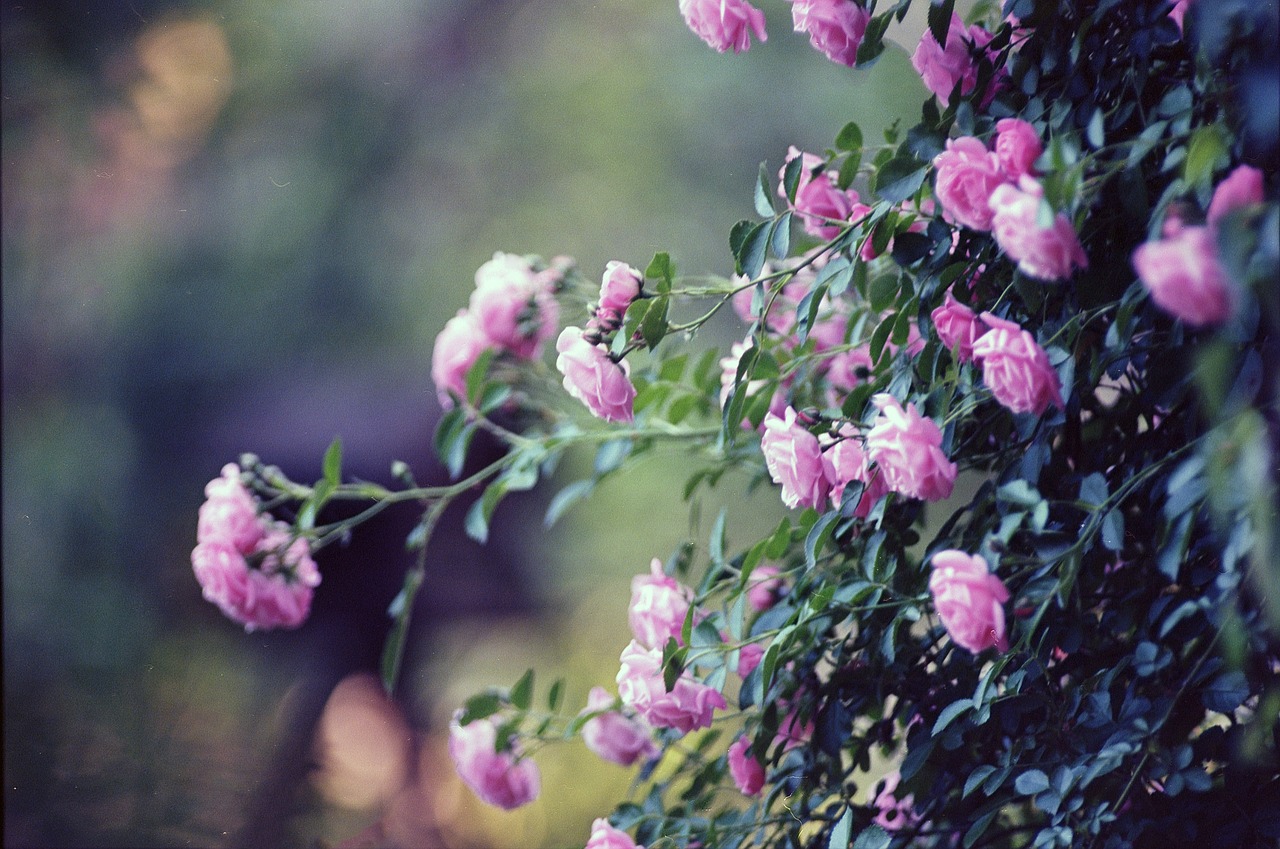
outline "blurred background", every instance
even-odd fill
[[[751,190],[760,161],[776,172],[789,144],[820,152],[850,118],[872,139],[893,119],[914,122],[925,94],[900,47],[862,73],[831,64],[791,30],[787,4],[764,3],[771,39],[743,56],[714,54],[686,29],[674,2],[466,0],[210,0],[203,2],[47,0],[3,4],[3,369],[4,843],[7,847],[292,846],[580,847],[591,823],[624,797],[633,772],[598,760],[577,743],[540,752],[544,798],[512,814],[486,808],[457,783],[442,742],[449,713],[470,693],[538,668],[538,693],[563,674],[571,712],[594,684],[611,685],[624,644],[630,578],[689,538],[704,541],[720,504],[703,504],[706,527],[690,527],[689,510],[669,488],[678,456],[614,479],[547,533],[540,520],[556,481],[502,504],[488,546],[465,539],[458,514],[434,537],[402,685],[394,702],[383,697],[375,676],[390,604],[409,562],[402,541],[415,516],[391,512],[318,557],[323,576],[311,620],[296,632],[246,634],[202,599],[188,563],[204,484],[247,450],[302,480],[315,479],[326,444],[342,436],[348,474],[389,483],[392,460],[408,461],[423,482],[444,479],[429,450],[438,407],[428,373],[433,336],[467,300],[475,269],[497,251],[574,255],[590,280],[613,258],[643,267],[657,250],[669,250],[684,274],[729,273],[728,228],[752,213]],[[735,506],[727,531],[744,543],[781,509],[773,492],[746,496],[729,481],[718,492]],[[562,466],[564,482],[590,466],[585,456]]]

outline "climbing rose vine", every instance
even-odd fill
[[[407,545],[418,554],[396,601],[381,674],[393,693],[431,535],[448,503],[473,496],[465,529],[483,541],[506,493],[534,488],[566,451],[596,451],[591,477],[566,483],[550,501],[549,523],[662,442],[686,449],[690,472],[671,495],[693,501],[736,469],[775,491],[787,514],[775,527],[731,539],[723,514],[706,537],[661,553],[615,596],[635,638],[619,651],[616,677],[575,695],[559,681],[539,692],[533,672],[467,699],[450,723],[450,751],[461,777],[485,802],[511,809],[539,795],[538,749],[581,741],[601,758],[637,772],[631,796],[581,828],[587,849],[654,847],[1233,847],[1274,845],[1280,837],[1280,549],[1277,544],[1280,214],[1274,96],[1278,4],[1237,0],[1012,0],[978,3],[964,20],[946,0],[927,4],[927,31],[906,47],[923,84],[919,123],[871,139],[849,122],[822,154],[789,147],[750,187],[758,217],[733,225],[722,278],[685,280],[666,253],[581,270],[571,261],[498,253],[476,273],[475,293],[437,338],[430,371],[444,412],[434,445],[455,482],[423,487],[397,462],[394,488],[343,480],[340,441],[328,449],[316,484],[297,483],[250,455],[209,484],[191,562],[207,598],[248,629],[301,626],[320,576],[312,556],[382,508],[405,501],[422,511]],[[852,75],[878,59],[888,36],[906,42],[907,0],[789,0],[795,32]],[[680,0],[679,11],[694,34],[719,52],[743,53],[766,38],[764,12],[741,0]],[[463,477],[470,439],[482,430],[504,445],[502,458]],[[698,331],[722,310],[738,316],[742,340],[722,347]],[[319,525],[319,510],[337,499],[366,505],[354,517]]]

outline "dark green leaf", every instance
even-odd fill
[[[558,708],[563,694],[564,684],[564,679],[557,679],[552,685],[549,691],[547,699],[548,710],[554,713]]]
[[[1015,789],[1021,795],[1028,796],[1037,794],[1049,789],[1050,785],[1049,779],[1043,771],[1036,769],[1030,769],[1019,775],[1015,781]]]
[[[463,711],[458,720],[459,725],[464,726],[474,721],[487,718],[503,708],[503,700],[497,692],[488,691],[473,696],[467,699],[464,705]]]
[[[913,196],[923,183],[928,171],[928,165],[912,157],[896,157],[883,165],[876,173],[875,182],[875,192],[883,200],[892,204],[897,204]]]
[[[775,213],[773,205],[773,195],[770,175],[767,170],[765,163],[761,163],[754,193],[754,205],[756,213],[764,218],[771,218]]]
[[[663,294],[653,300],[640,325],[640,332],[647,346],[651,351],[665,336],[668,329],[667,316],[669,305],[669,295]]]
[[[887,831],[879,825],[873,824],[860,832],[851,849],[888,849],[891,842],[891,837]]]
[[[512,704],[521,710],[528,710],[531,704],[532,698],[534,675],[534,670],[531,668],[526,671],[512,688],[509,697]]]
[[[938,45],[945,49],[948,37],[948,32],[954,8],[954,0],[935,0],[931,3],[928,13],[928,23],[929,29]]]
[[[846,849],[850,844],[853,815],[852,809],[847,808],[833,827],[827,843],[828,849]]]
[[[837,135],[835,141],[835,146],[840,150],[852,152],[861,151],[863,143],[863,137],[860,128],[856,122],[848,122],[840,131]]]

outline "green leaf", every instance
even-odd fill
[[[973,708],[974,704],[972,699],[965,698],[956,701],[947,706],[940,714],[932,729],[931,736],[937,736],[943,731],[958,717],[964,712]]]
[[[554,713],[559,707],[563,693],[565,680],[561,678],[556,680],[552,685],[547,696],[547,706],[549,711]]]
[[[833,827],[827,843],[828,849],[847,849],[850,844],[853,815],[852,808],[846,808],[843,814]]]
[[[962,798],[969,796],[989,775],[995,771],[996,767],[989,765],[980,765],[971,772],[965,783],[962,795]]]
[[[863,144],[863,136],[858,123],[850,121],[845,125],[836,136],[835,145],[839,150],[851,152],[860,152]]]
[[[531,668],[526,671],[512,688],[509,695],[510,702],[517,708],[521,710],[528,710],[531,704],[534,678],[534,670]]]
[[[1187,155],[1184,163],[1183,178],[1190,185],[1208,185],[1215,170],[1228,163],[1228,142],[1220,125],[1215,124],[1197,128],[1193,133],[1189,142]]]
[[[476,720],[484,719],[498,712],[503,706],[503,699],[496,691],[487,691],[472,696],[466,700],[462,713],[459,717],[458,722],[460,726],[465,726]]]
[[[488,348],[483,351],[467,371],[465,377],[465,384],[467,400],[473,404],[480,396],[482,388],[485,382],[490,364],[496,354],[496,349]]]
[[[651,350],[657,346],[666,335],[668,328],[667,317],[670,297],[664,293],[653,300],[640,325],[640,332],[647,346]]]
[[[657,291],[662,294],[670,293],[674,278],[674,267],[668,252],[657,252],[646,269],[644,277],[648,279],[655,279],[657,286]]]
[[[911,156],[898,156],[885,163],[876,173],[874,190],[881,199],[892,204],[897,204],[911,197],[919,190],[928,172],[928,165]]]
[[[324,455],[322,467],[324,480],[335,488],[340,484],[343,449],[341,437],[336,437],[328,447]]]
[[[797,155],[785,163],[783,170],[782,187],[789,204],[793,206],[797,192],[803,167],[803,155]]]
[[[928,13],[928,23],[929,29],[938,45],[945,49],[947,43],[949,27],[954,9],[954,0],[935,0],[930,6]]]
[[[879,363],[889,337],[893,330],[897,317],[897,313],[889,313],[877,326],[871,336],[869,343],[869,352],[873,363]]]
[[[771,179],[765,163],[760,163],[758,178],[754,192],[754,207],[758,215],[765,218],[771,218],[775,213],[772,190]]]
[[[1104,113],[1101,107],[1097,107],[1094,111],[1086,130],[1086,138],[1089,144],[1095,149],[1099,149],[1103,147],[1105,141],[1104,126]]]
[[[674,637],[670,637],[664,647],[662,666],[664,682],[667,693],[673,689],[684,668],[684,661],[687,653],[686,649],[680,646]]]
[[[819,519],[810,529],[805,540],[804,548],[806,568],[813,569],[816,565],[816,558],[830,538],[834,529],[833,525],[839,517],[839,510],[832,510],[822,515]]]
[[[1049,779],[1043,771],[1036,769],[1030,769],[1019,775],[1015,781],[1015,789],[1020,795],[1029,796],[1042,792],[1050,787]]]
[[[900,282],[897,273],[887,273],[878,276],[871,280],[868,286],[868,295],[869,305],[874,312],[879,313],[889,308],[895,301],[900,290]]]
[[[774,221],[765,221],[754,224],[745,234],[739,249],[735,251],[735,259],[738,272],[750,278],[754,278],[759,275],[765,260],[769,243],[769,239]]]
[[[891,842],[891,837],[887,831],[879,825],[874,824],[860,832],[851,849],[888,849]]]
[[[977,818],[966,832],[963,839],[963,845],[964,849],[970,849],[977,841],[987,829],[1000,811],[1000,807],[996,807]]]

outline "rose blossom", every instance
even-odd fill
[[[761,448],[771,479],[782,486],[781,498],[788,507],[813,507],[821,510],[827,499],[831,485],[818,439],[798,422],[795,408],[787,406],[783,419],[769,412],[764,419],[764,433],[761,440]]]
[[[240,479],[241,471],[238,465],[232,463],[224,465],[219,476],[207,484],[204,491],[207,499],[200,507],[198,513],[197,542],[222,541],[243,552],[251,552],[263,535],[263,523],[258,511],[258,504]]]
[[[834,504],[840,504],[846,487],[855,480],[864,484],[863,492],[852,514],[860,518],[865,518],[880,498],[888,491],[883,474],[871,470],[866,453],[852,425],[846,424],[840,428],[841,439],[837,441],[825,434],[822,443],[832,445],[826,451],[832,483],[831,499]]]
[[[1003,604],[1010,596],[1001,579],[989,572],[987,563],[981,556],[968,554],[957,550],[944,550],[933,555],[929,587],[938,614],[951,639],[959,645],[975,654],[989,647],[996,647],[1001,653],[1008,650]]]
[[[959,16],[953,13],[948,32],[945,48],[938,44],[931,31],[926,29],[912,57],[912,64],[920,75],[927,89],[935,95],[944,108],[948,106],[950,96],[957,83],[961,84],[961,95],[969,95],[976,85],[978,67],[971,54],[971,48],[984,48],[993,36],[977,24],[967,28]]]
[[[783,587],[783,583],[778,566],[766,565],[756,567],[751,573],[748,580],[747,600],[752,609],[758,612],[762,612],[772,607],[777,601]]]
[[[653,558],[650,573],[634,576],[631,585],[632,594],[629,608],[628,619],[632,634],[643,645],[649,648],[662,648],[671,637],[681,642],[681,631],[693,598],[691,590],[663,572],[663,564],[658,558]]]
[[[576,327],[565,327],[557,341],[556,348],[559,353],[555,366],[564,376],[563,385],[570,394],[584,404],[596,416],[610,422],[631,422],[634,418],[633,407],[636,391],[629,378],[629,366],[625,361],[615,364],[604,347],[587,342],[583,337],[583,331]]]
[[[999,403],[1014,413],[1033,413],[1040,416],[1051,403],[1060,409],[1064,408],[1059,377],[1049,362],[1047,354],[1030,333],[1015,323],[984,312],[980,318],[990,329],[973,344],[973,355],[983,366],[983,380]]]
[[[1033,165],[1044,150],[1037,131],[1030,123],[1017,118],[1004,118],[996,123],[997,135],[994,147],[996,156],[1002,169],[1010,181],[1016,181],[1025,174],[1034,175]]]
[[[679,9],[689,28],[706,43],[718,52],[723,53],[732,48],[735,53],[746,52],[750,46],[750,36],[752,32],[761,43],[766,42],[765,18],[762,12],[743,0],[679,0]]]
[[[836,183],[837,175],[828,169],[814,175],[814,171],[824,164],[824,160],[813,154],[802,152],[795,147],[791,146],[779,175],[779,194],[785,197],[784,177],[787,164],[799,156],[802,164],[794,200],[790,206],[799,216],[806,232],[818,238],[830,239],[841,233],[842,223],[850,220],[856,196],[839,188]]]
[[[948,289],[943,305],[933,310],[931,316],[938,337],[947,348],[955,352],[959,363],[968,362],[974,358],[973,346],[975,341],[984,331],[982,323],[973,311],[956,300]]]
[[[1030,276],[1046,280],[1068,279],[1075,267],[1085,268],[1089,263],[1070,221],[1063,213],[1057,213],[1051,226],[1043,229],[1038,222],[1038,213],[1043,194],[1043,187],[1033,178],[1023,175],[1016,186],[1009,184],[999,185],[990,196],[993,234],[1002,250],[1017,262],[1019,269]]]
[[[1169,13],[1170,18],[1174,20],[1180,31],[1185,31],[1185,16],[1191,4],[1191,0],[1174,0]]]
[[[493,344],[484,333],[473,315],[464,308],[450,319],[435,340],[432,358],[431,372],[441,406],[449,410],[455,405],[450,393],[463,399],[466,395],[465,377],[480,355]]]
[[[858,385],[865,383],[874,366],[870,353],[869,343],[864,343],[854,348],[837,353],[830,358],[827,373],[827,379],[834,388],[848,392]]]
[[[739,658],[737,672],[742,678],[746,678],[761,662],[764,652],[764,647],[758,643],[744,643],[739,650]]]
[[[1169,238],[1147,242],[1137,247],[1132,256],[1133,267],[1154,301],[1163,310],[1190,325],[1199,326],[1223,323],[1230,315],[1234,306],[1233,293],[1228,279],[1217,258],[1215,240],[1210,230],[1202,225],[1177,228]]]
[[[808,33],[812,45],[832,61],[851,67],[856,64],[857,51],[865,33],[870,17],[866,10],[852,0],[791,0],[794,31]]]
[[[1262,203],[1264,196],[1263,175],[1261,171],[1250,166],[1242,165],[1236,168],[1216,186],[1207,211],[1207,222],[1212,227],[1216,227],[1222,217],[1234,209]]]
[[[750,754],[751,741],[743,734],[728,748],[727,759],[729,770],[735,784],[741,793],[746,796],[755,796],[759,794],[765,782],[765,771],[762,764]]]
[[[586,721],[581,730],[583,740],[588,749],[603,759],[624,766],[629,766],[638,760],[647,760],[659,756],[660,750],[652,738],[652,730],[643,720],[630,718],[615,710],[607,710],[613,707],[614,699],[604,688],[599,686],[591,688],[585,712],[607,711]]]
[[[900,781],[900,774],[896,770],[884,776],[881,789],[872,803],[878,810],[874,822],[889,831],[895,831],[906,825],[916,822],[918,818],[913,812],[914,794],[908,794],[900,799],[896,798],[894,793]]]
[[[906,496],[933,501],[950,497],[958,467],[941,451],[942,432],[935,422],[920,415],[913,404],[908,403],[905,408],[891,395],[880,393],[871,399],[880,411],[866,437],[866,449],[869,457],[878,467],[890,489]]]
[[[524,257],[498,252],[478,269],[475,276],[476,286],[471,295],[469,310],[486,336],[497,346],[525,359],[536,357],[542,344],[554,334],[558,319],[558,307],[546,278],[536,275]]]
[[[596,316],[598,321],[612,328],[617,328],[630,304],[638,297],[641,291],[643,277],[638,270],[620,261],[610,261],[607,265],[603,276]]]
[[[937,170],[935,193],[947,219],[979,231],[991,230],[993,213],[990,204],[990,199],[994,191],[1006,181],[997,155],[989,150],[983,142],[974,136],[946,140],[946,150],[934,157],[934,164]]]
[[[464,726],[459,723],[460,710],[450,722],[448,748],[459,777],[486,803],[509,810],[519,807],[536,799],[540,789],[540,772],[536,763],[528,759],[518,759],[518,752],[513,749],[496,752],[496,727],[490,718],[476,719]]]
[[[633,841],[628,834],[614,827],[604,818],[598,818],[593,821],[591,834],[584,849],[645,849]]]
[[[634,710],[654,727],[675,728],[684,733],[711,725],[714,709],[728,707],[725,699],[717,690],[694,680],[686,670],[676,680],[672,689],[668,692],[663,678],[661,649],[646,649],[633,639],[623,651],[620,658],[621,665],[616,681],[620,697],[625,705]]]

